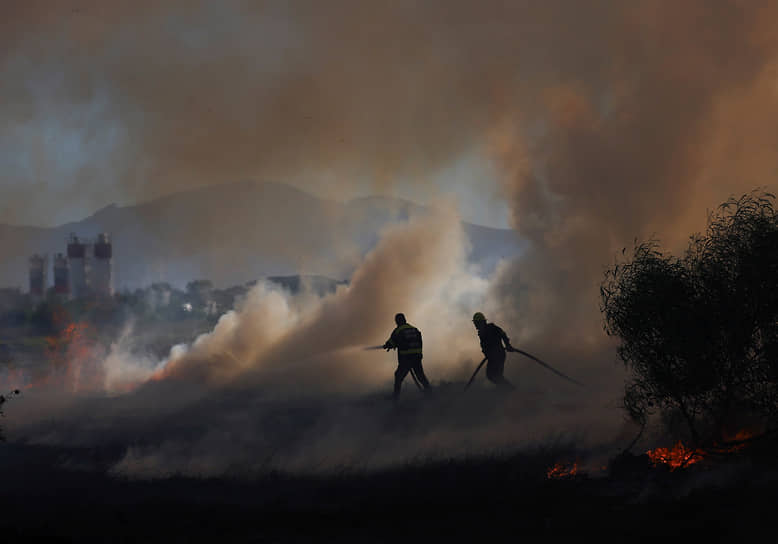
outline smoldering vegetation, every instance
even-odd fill
[[[290,542],[334,539],[347,542],[445,539],[455,541],[506,535],[572,537],[612,535],[640,542],[655,542],[671,531],[677,535],[707,539],[763,537],[773,526],[770,510],[776,498],[775,444],[731,457],[721,465],[711,462],[678,472],[636,464],[626,470],[612,466],[551,479],[548,475],[554,463],[591,458],[592,450],[580,448],[578,438],[572,435],[532,445],[465,456],[416,457],[400,464],[368,469],[363,466],[337,467],[301,473],[266,466],[249,474],[238,468],[217,477],[204,478],[175,474],[156,479],[121,478],[109,470],[124,449],[120,446],[48,446],[13,443],[0,450],[4,486],[0,489],[0,528],[8,538],[73,541],[129,541],[162,542],[185,538],[233,541],[282,539]],[[382,432],[404,440],[415,418],[393,413],[394,425],[384,425]],[[488,417],[491,394],[463,402],[469,416]],[[414,410],[428,424],[423,405]],[[378,413],[373,410],[367,418],[375,425]],[[365,402],[351,406],[365,412]],[[392,431],[401,426],[407,429],[402,434]]]
[[[560,403],[549,392],[527,392],[507,398],[497,397],[487,388],[477,387],[463,396],[461,383],[439,385],[434,399],[423,399],[418,392],[406,390],[401,406],[393,408],[386,392],[360,395],[323,395],[280,399],[271,392],[206,391],[160,383],[147,386],[127,397],[82,399],[74,402],[49,400],[59,416],[37,417],[22,428],[14,424],[7,429],[14,443],[63,448],[62,465],[69,467],[138,479],[163,479],[171,476],[212,477],[231,475],[248,479],[272,471],[306,474],[371,471],[412,462],[457,458],[545,446],[559,441],[574,442],[581,451],[594,444],[600,457],[619,447],[609,439],[618,434],[612,429],[595,428],[596,420],[580,416],[580,405]],[[23,401],[40,402],[28,395]],[[551,413],[556,424],[548,425]],[[18,409],[15,417],[25,417]]]

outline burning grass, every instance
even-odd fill
[[[557,462],[547,470],[546,475],[548,479],[561,479],[573,477],[578,473],[578,461],[574,461],[573,463],[565,463]]]
[[[58,380],[67,390],[74,391],[99,389],[102,385],[104,377],[101,371],[96,350],[98,345],[96,328],[85,322],[73,322],[67,324],[58,335],[47,337],[49,361],[53,372],[46,378],[49,382]]]
[[[174,476],[150,480],[128,480],[100,472],[64,469],[58,460],[86,453],[80,450],[9,443],[0,473],[5,483],[0,490],[0,503],[7,514],[0,526],[4,534],[16,535],[18,541],[105,541],[105,535],[119,534],[128,541],[159,542],[193,539],[224,541],[316,541],[323,534],[337,534],[339,542],[410,541],[478,542],[485,537],[512,535],[538,536],[537,540],[581,540],[588,529],[596,535],[632,535],[625,540],[654,541],[672,532],[694,535],[697,540],[718,541],[728,520],[737,520],[737,535],[761,529],[760,520],[768,519],[776,493],[769,484],[741,486],[738,480],[728,481],[726,490],[680,495],[674,492],[688,480],[668,477],[650,503],[639,499],[646,487],[623,485],[617,480],[579,478],[548,485],[545,467],[566,456],[554,449],[415,462],[376,471],[339,470],[323,473],[299,474],[274,470],[241,477],[234,475],[216,478]],[[387,523],[387,512],[424,512],[423,519],[404,514]],[[565,472],[582,462],[559,463]],[[303,533],[290,535],[298,526]]]
[[[671,448],[661,447],[646,452],[653,466],[666,466],[673,470],[684,468],[697,463],[713,455],[732,454],[743,450],[746,446],[746,442],[754,437],[753,432],[746,430],[740,430],[730,437],[721,445],[715,445],[708,449],[687,447],[680,440]]]
[[[100,363],[105,354],[105,350],[100,342],[97,328],[86,321],[65,321],[65,314],[57,314],[57,318],[63,320],[57,324],[57,332],[38,339],[40,350],[33,359],[35,363],[18,365],[5,365],[0,371],[0,378],[5,386],[27,391],[41,387],[55,387],[64,391],[72,392],[100,390],[104,385],[104,372]]]
[[[670,448],[657,448],[646,452],[654,466],[665,465],[674,470],[685,467],[698,462],[705,457],[705,452],[700,449],[687,448],[680,440],[675,445]]]

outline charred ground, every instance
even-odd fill
[[[0,533],[10,541],[83,542],[303,542],[318,541],[363,542],[423,541],[466,542],[491,538],[595,538],[599,541],[655,542],[661,540],[717,541],[755,536],[776,526],[771,510],[778,497],[778,464],[775,460],[778,440],[772,435],[750,440],[727,454],[712,454],[673,471],[667,464],[653,464],[647,455],[618,454],[625,444],[624,436],[610,443],[590,444],[574,433],[547,435],[533,443],[478,450],[414,454],[425,435],[464,437],[511,405],[513,413],[532,410],[527,390],[501,399],[485,386],[476,386],[463,395],[460,383],[444,385],[433,401],[408,390],[396,409],[380,394],[348,399],[329,398],[290,403],[259,399],[250,404],[233,393],[198,401],[166,415],[155,414],[128,426],[116,412],[105,426],[97,415],[118,399],[98,399],[78,410],[76,420],[64,413],[60,421],[42,421],[23,430],[10,428],[13,440],[0,445]],[[220,448],[228,461],[216,476],[198,475],[192,464],[174,465],[165,474],[157,464],[147,477],[124,474],[128,449],[165,452],[161,445],[182,441],[184,451],[200,449],[198,424],[205,428],[219,428],[232,433],[240,451],[248,448],[240,432],[256,430],[255,459],[230,458],[228,442]],[[346,441],[359,428],[375,449],[406,442],[409,453],[403,461],[360,464],[341,451],[368,445]],[[228,428],[241,411],[251,411],[258,416],[233,429]],[[27,399],[14,399],[8,422]],[[294,468],[293,458],[303,459],[306,469]],[[319,462],[300,455],[319,451]],[[325,462],[338,451],[343,462]],[[546,410],[561,409],[544,399]],[[259,446],[265,438],[276,450]],[[399,453],[386,452],[391,460]]]
[[[750,448],[747,452],[677,471],[642,464],[640,460],[599,474],[580,473],[563,479],[548,479],[547,467],[557,459],[581,453],[566,445],[459,459],[420,461],[382,471],[341,470],[312,475],[296,475],[279,471],[209,478],[170,477],[151,481],[126,480],[101,472],[62,467],[61,460],[76,455],[104,462],[112,456],[109,451],[81,451],[7,444],[2,447],[3,486],[0,490],[0,534],[12,541],[184,542],[188,541],[283,542],[335,541],[344,542],[442,541],[459,542],[495,537],[595,538],[599,541],[651,542],[671,540],[715,541],[756,536],[776,526],[771,507],[778,498],[778,468],[771,453],[777,447],[774,441]]]

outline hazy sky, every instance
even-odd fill
[[[82,1],[75,3],[27,0],[0,3],[0,216],[3,222],[50,225],[81,217],[108,203],[128,204],[197,186],[255,179],[290,183],[340,201],[369,194],[396,195],[432,203],[454,197],[468,220],[514,228],[538,249],[536,263],[549,256],[542,269],[571,269],[590,280],[626,241],[655,234],[674,244],[703,227],[707,211],[729,197],[759,187],[772,187],[778,167],[778,27],[778,4],[770,1],[709,0],[624,2],[612,0],[366,2],[354,0],[312,1]]]
[[[288,182],[342,200],[371,193],[392,194],[430,202],[451,193],[460,201],[465,217],[483,223],[516,226],[520,207],[537,205],[516,178],[523,171],[562,199],[575,202],[604,190],[626,214],[670,189],[675,213],[683,215],[698,196],[704,210],[739,189],[770,184],[775,173],[773,115],[775,111],[775,3],[766,1],[715,0],[622,2],[613,0],[485,1],[212,1],[5,0],[0,5],[0,212],[3,222],[50,225],[81,217],[108,203],[127,204],[195,186],[252,179]],[[633,188],[620,196],[615,183]]]
[[[199,185],[256,179],[292,183],[314,193],[341,200],[380,192],[434,204],[440,192],[456,196],[469,220],[497,226],[508,226],[508,208],[499,189],[498,176],[478,134],[472,133],[472,105],[438,95],[448,83],[466,84],[480,75],[456,70],[432,89],[426,83],[428,65],[447,60],[436,55],[457,55],[458,44],[434,39],[424,46],[424,33],[414,25],[435,22],[444,5],[417,10],[408,2],[396,13],[384,5],[391,20],[385,20],[356,3],[280,2],[110,2],[87,0],[72,3],[11,0],[0,5],[0,208],[3,223],[52,225],[80,218],[109,203],[128,204]]]

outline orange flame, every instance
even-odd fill
[[[571,464],[557,463],[547,470],[547,478],[552,479],[560,479],[572,477],[576,475],[578,471],[578,462],[576,461]]]
[[[654,465],[664,464],[669,466],[672,471],[698,462],[704,458],[705,454],[704,450],[688,448],[679,440],[672,448],[658,448],[647,451],[647,454]]]
[[[734,453],[743,450],[746,446],[745,441],[746,441],[754,437],[754,433],[746,429],[740,430],[733,435],[724,437],[726,442],[730,444],[728,446],[716,448],[718,451],[724,453]]]
[[[685,467],[703,460],[709,453],[702,449],[686,447],[680,440],[671,448],[657,448],[646,452],[653,464],[656,465],[664,464],[669,466],[671,470]],[[745,448],[746,444],[742,443],[737,443],[727,446],[714,446],[709,452],[726,453],[734,453],[740,451]],[[727,442],[742,442],[751,438],[754,436],[752,432],[747,430],[740,430],[732,436],[727,437]]]
[[[93,390],[102,386],[104,376],[97,357],[97,335],[94,327],[85,322],[68,323],[60,333],[46,338],[50,371],[45,377],[38,381],[38,385],[61,385],[72,391],[76,391],[88,389]]]

